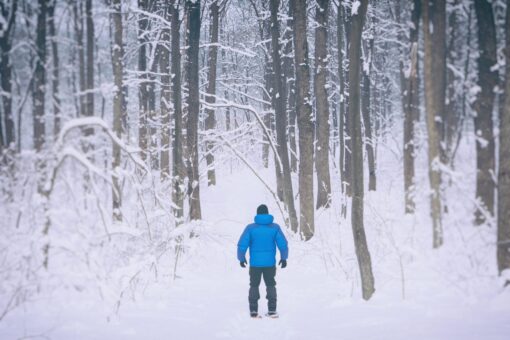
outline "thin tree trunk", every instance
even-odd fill
[[[375,290],[372,270],[371,259],[367,243],[364,226],[364,195],[363,172],[363,152],[361,122],[360,103],[360,73],[361,51],[361,36],[368,5],[368,0],[362,0],[357,14],[351,17],[352,25],[349,37],[350,42],[349,59],[349,96],[350,100],[349,105],[349,110],[351,119],[352,143],[352,172],[353,176],[352,187],[352,205],[351,216],[355,247],[360,271],[362,286],[362,293],[363,299],[367,300],[371,298]]]
[[[86,0],[85,10],[86,14],[86,39],[87,43],[86,48],[86,58],[87,68],[86,75],[86,87],[87,91],[86,98],[86,106],[87,116],[94,116],[94,95],[93,91],[94,87],[94,49],[95,41],[94,25],[92,13],[92,0]]]
[[[505,27],[506,39],[505,56],[506,60],[505,69],[505,90],[506,94],[504,107],[501,111],[500,128],[499,162],[498,181],[498,220],[497,243],[497,255],[498,269],[500,274],[506,270],[510,270],[510,176],[510,83],[510,6],[507,5],[506,12],[506,23]],[[510,281],[506,280],[505,285],[509,285]]]
[[[58,47],[55,23],[55,14],[56,0],[54,1],[50,1],[48,8],[48,24],[49,34],[51,42],[52,56],[52,97],[54,120],[54,134],[58,136],[61,126],[61,120],[60,107],[61,103],[59,95],[59,58]]]
[[[344,64],[343,60],[344,56],[344,34],[343,29],[344,25],[343,14],[343,6],[340,1],[337,10],[337,37],[338,59],[339,94],[339,128],[339,157],[340,155],[339,163],[341,186],[341,191],[343,194],[345,187],[346,174],[345,167],[345,97]]]
[[[147,160],[148,144],[148,113],[149,109],[148,104],[148,100],[149,92],[148,94],[147,65],[147,48],[148,42],[147,31],[149,22],[145,14],[140,14],[140,17],[138,21],[138,33],[140,48],[139,46],[138,63],[138,68],[140,81],[139,86],[139,115],[138,138],[138,143],[141,150],[141,156],[143,160]],[[148,7],[147,0],[138,0],[138,6],[140,10],[147,11]]]
[[[187,24],[187,28],[189,36],[189,45],[187,49],[187,68],[186,73],[189,92],[187,99],[188,108],[187,131],[188,159],[188,191],[190,210],[190,220],[201,220],[200,190],[199,179],[198,144],[198,126],[199,104],[199,61],[200,17],[200,0],[186,0],[186,10],[188,17]]]
[[[345,117],[344,122],[345,130],[344,134],[345,146],[344,164],[345,174],[344,183],[346,191],[346,195],[350,197],[352,196],[352,141],[351,120],[349,106],[350,99],[349,94],[349,76],[345,80],[344,87]],[[351,16],[344,12],[344,28],[346,41],[345,50],[345,54],[349,57],[350,49]],[[345,59],[344,72],[348,73],[350,60],[347,58]]]
[[[111,16],[113,23],[113,41],[111,53],[112,59],[112,66],[114,79],[115,91],[113,99],[113,130],[117,137],[121,139],[122,130],[123,100],[123,54],[124,56],[123,46],[122,7],[121,9],[122,0],[112,0],[112,11]],[[113,215],[113,220],[118,222],[122,221],[122,215],[121,211],[122,201],[122,194],[119,177],[115,173],[112,177],[113,186],[112,191]],[[121,165],[121,151],[119,145],[114,142],[112,157],[112,170],[116,173]]]
[[[83,10],[82,3],[77,1],[73,4],[74,22],[74,27],[76,36],[78,57],[79,77],[79,98],[80,116],[87,116],[85,91],[86,89],[85,61],[85,56],[83,36],[83,16],[82,18]]]
[[[307,29],[307,24],[306,1],[293,1],[293,7],[294,19],[293,34],[295,53],[294,53],[296,72],[296,104],[297,120],[299,132],[299,192],[300,204],[300,233],[305,240],[310,240],[313,236],[315,231],[314,218],[313,180],[314,126],[310,94],[310,70],[308,56],[308,45],[306,33]]]
[[[495,170],[495,149],[493,129],[494,89],[498,82],[498,71],[492,67],[497,64],[497,49],[495,25],[492,4],[486,0],[475,0],[475,9],[478,25],[478,43],[479,47],[478,68],[478,84],[481,90],[478,94],[474,104],[474,109],[476,113],[474,120],[476,138],[477,166],[476,198],[489,215],[494,215],[494,204],[495,184],[493,179],[493,175]],[[481,209],[477,209],[475,215],[475,223],[479,225],[486,221],[484,213]]]
[[[317,208],[328,208],[330,204],[331,187],[329,167],[329,144],[330,136],[329,111],[328,94],[326,89],[327,77],[327,61],[328,57],[327,50],[327,30],[329,10],[329,0],[317,0],[316,17],[317,26],[315,29],[315,75],[314,88],[316,108],[316,116],[317,126],[316,131],[317,139],[315,163],[317,174]]]
[[[208,81],[206,101],[205,102],[215,104],[217,70],[218,40],[219,16],[219,7],[218,0],[214,0],[210,6],[211,16],[210,43],[208,61]],[[211,153],[214,148],[214,143],[209,139],[206,143],[206,160],[207,164],[208,186],[216,185],[216,176],[214,166],[214,155]],[[207,107],[206,112],[205,127],[206,131],[214,130],[216,126],[215,110]]]
[[[295,71],[293,60],[293,54],[292,33],[293,21],[292,2],[295,0],[289,0],[289,4],[287,22],[288,29],[285,31],[284,38],[286,42],[284,50],[284,70],[286,82],[285,87],[286,87],[287,101],[288,129],[288,133],[290,152],[290,166],[291,172],[296,173],[297,171],[297,163],[296,130],[296,111],[295,106],[296,102]]]
[[[36,55],[35,62],[36,64],[33,82],[33,105],[34,113],[33,118],[34,144],[36,151],[41,151],[45,141],[45,98],[46,76],[46,26],[47,0],[39,0],[36,31]]]
[[[14,120],[12,113],[12,69],[10,52],[12,47],[12,37],[14,29],[18,1],[14,0],[11,3],[9,10],[5,7],[6,3],[2,5],[0,14],[6,20],[0,23],[0,29],[3,33],[0,39],[0,67],[2,71],[0,78],[1,94],[3,106],[3,119],[4,127],[2,127],[2,122],[0,119],[0,154],[1,154],[3,147],[12,147],[14,150],[14,145],[16,142],[16,138]],[[3,128],[5,128],[5,140],[3,134]]]
[[[446,39],[445,35],[446,15],[446,0],[431,0],[422,2],[425,53],[424,58],[425,97],[428,138],[428,163],[429,177],[431,192],[431,216],[433,227],[433,247],[438,249],[443,243],[443,236],[441,212],[441,196],[440,189],[441,185],[440,158],[440,127],[439,122],[445,108],[446,80]]]
[[[161,55],[159,60],[160,64],[161,78],[161,95],[160,99],[161,117],[161,147],[160,151],[161,173],[161,179],[165,181],[169,179],[171,175],[170,168],[170,149],[171,121],[171,103],[172,99],[171,86],[170,51],[171,41],[171,35],[170,28],[164,27],[161,34],[161,39],[163,43],[161,50]],[[164,11],[166,20],[171,22],[171,4],[168,4]]]
[[[371,86],[370,75],[372,68],[373,50],[374,41],[372,37],[365,49],[363,72],[363,82],[361,102],[362,107],[361,108],[362,116],[364,124],[365,140],[365,146],[368,160],[369,180],[369,190],[374,191],[376,190],[376,169],[373,138],[372,131],[370,93]]]
[[[179,223],[183,216],[184,197],[183,182],[186,175],[185,166],[183,160],[183,133],[182,129],[183,125],[182,108],[181,77],[180,30],[180,26],[178,2],[172,0],[169,6],[171,13],[171,61],[172,83],[172,89],[174,112],[174,128],[173,135],[172,156],[173,160],[172,167],[172,175],[174,180],[173,185],[173,201],[177,207],[174,211],[174,215]]]
[[[273,80],[273,89],[272,93],[275,112],[276,131],[278,147],[278,155],[282,165],[282,178],[284,202],[290,219],[291,231],[298,232],[298,223],[294,203],[294,198],[288,152],[287,137],[286,139],[287,129],[286,97],[283,74],[281,65],[280,44],[280,33],[278,17],[279,0],[271,0],[270,3],[272,54],[273,68],[274,73]]]
[[[405,206],[405,213],[414,213],[415,209],[415,204],[412,191],[414,181],[415,171],[414,161],[415,157],[414,150],[414,126],[419,117],[419,91],[418,86],[419,82],[418,75],[418,46],[419,26],[421,11],[421,0],[414,0],[413,8],[411,14],[411,20],[409,48],[408,55],[408,70],[402,70],[403,90],[402,103],[403,101],[404,123],[403,158],[404,174]]]

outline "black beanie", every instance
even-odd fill
[[[266,205],[262,204],[263,205],[259,205],[257,209],[257,215],[269,214],[268,213],[268,209]]]

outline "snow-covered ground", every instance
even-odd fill
[[[401,201],[387,199],[398,194],[399,175],[380,161],[380,190],[366,195],[366,225],[376,282],[376,293],[369,302],[361,300],[356,259],[354,254],[349,219],[341,219],[339,206],[316,213],[317,236],[305,244],[288,233],[290,252],[288,268],[277,270],[278,308],[281,318],[252,320],[248,316],[248,270],[240,268],[235,256],[237,240],[245,225],[251,221],[258,203],[267,203],[277,222],[282,221],[271,196],[260,182],[241,166],[220,175],[218,187],[203,189],[202,202],[204,221],[194,226],[196,237],[187,240],[185,252],[180,257],[176,267],[170,262],[157,268],[158,274],[134,292],[127,292],[118,305],[113,306],[93,294],[64,289],[41,295],[8,314],[0,324],[0,339],[294,339],[508,339],[510,335],[510,292],[501,290],[494,272],[490,231],[479,230],[471,226],[457,226],[463,219],[468,220],[466,203],[453,200],[450,209],[457,212],[449,221],[446,217],[446,244],[441,250],[432,251],[425,193],[417,197],[421,212],[413,216],[402,216]],[[262,282],[259,311],[265,313],[266,301]],[[263,176],[271,178],[271,170],[262,170]],[[419,172],[421,183],[427,183],[423,173]],[[463,196],[452,189],[452,195]]]

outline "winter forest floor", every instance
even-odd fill
[[[447,224],[446,245],[441,250],[432,251],[425,195],[417,197],[421,213],[411,216],[401,214],[400,201],[388,199],[400,192],[391,180],[401,175],[380,161],[380,192],[366,194],[366,225],[376,282],[376,293],[368,303],[361,299],[349,217],[342,219],[337,206],[316,213],[317,235],[305,244],[288,233],[290,252],[288,268],[277,270],[278,308],[280,319],[250,319],[248,315],[248,270],[240,268],[235,256],[237,240],[245,225],[251,221],[258,203],[267,203],[277,222],[282,222],[271,196],[260,182],[240,165],[232,171],[224,169],[216,187],[203,189],[202,202],[204,221],[194,226],[197,237],[190,240],[176,267],[175,280],[173,263],[158,266],[157,278],[122,300],[118,306],[113,307],[93,294],[82,294],[66,290],[45,294],[11,312],[0,324],[0,339],[315,339],[508,339],[510,332],[510,293],[498,287],[498,279],[493,273],[493,249],[483,242],[490,243],[493,231],[463,230],[462,219],[468,218],[462,209],[466,204],[453,199],[450,209],[457,212]],[[266,311],[265,288],[262,282],[259,310],[263,315]],[[451,196],[461,198],[463,194],[452,189]],[[263,176],[271,178],[271,170],[262,170]]]

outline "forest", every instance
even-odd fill
[[[0,0],[0,339],[159,339],[171,336],[178,339],[337,339],[341,336],[362,339],[507,339],[510,330],[510,96],[510,6],[506,0]],[[235,257],[237,241],[259,204],[266,204],[289,241],[289,267],[277,269],[280,320],[255,323],[247,317],[248,276]]]

